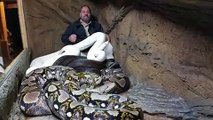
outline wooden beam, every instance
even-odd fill
[[[3,58],[7,59],[11,59],[10,56],[8,42],[8,35],[6,21],[5,13],[4,2],[0,2],[0,17],[1,21],[0,19],[1,28],[0,28],[3,33],[3,37],[0,42],[2,54]]]
[[[1,27],[2,25],[3,35],[3,39],[6,41],[8,41],[8,36],[7,31],[6,20],[5,13],[4,2],[0,2],[0,9],[1,21],[1,25],[2,23]]]
[[[23,48],[26,49],[24,48],[28,48],[27,36],[26,27],[25,18],[23,4],[23,0],[19,0],[17,1],[18,5],[18,10],[19,20],[21,33],[22,39]]]

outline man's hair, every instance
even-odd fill
[[[81,11],[84,6],[85,8],[86,6],[89,10],[91,14],[91,8],[87,5],[83,5],[83,6],[82,5],[80,9]]]

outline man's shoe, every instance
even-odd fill
[[[111,69],[114,68],[112,69],[121,68],[118,62],[113,59],[108,59],[107,61],[106,59],[106,64],[105,64],[107,68]]]

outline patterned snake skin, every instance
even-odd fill
[[[21,87],[19,97],[18,97],[21,110],[27,115],[33,116],[53,114],[59,118],[63,120],[123,120],[139,120],[143,118],[143,113],[141,108],[138,108],[136,103],[120,95],[108,93],[118,93],[125,92],[120,88],[124,88],[128,80],[125,76],[120,69],[102,69],[101,72],[102,75],[89,71],[76,71],[74,68],[61,66],[51,66],[49,67],[39,68],[27,74],[21,83]]]

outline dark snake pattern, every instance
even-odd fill
[[[57,61],[54,66],[39,68],[27,74],[21,83],[20,93],[18,98],[20,107],[23,112],[27,115],[33,116],[53,114],[59,118],[63,120],[126,120],[138,120],[143,119],[143,112],[141,108],[139,108],[137,104],[127,98],[117,94],[108,94],[111,93],[120,93],[126,91],[129,85],[125,85],[130,82],[127,77],[123,73],[120,68],[114,69],[110,69],[104,68],[105,66],[101,66],[101,63],[86,60],[82,57],[75,57],[71,56],[69,60],[62,58],[65,60]],[[81,66],[85,66],[93,69],[78,69],[83,67]],[[60,64],[63,63],[65,66],[58,65],[56,64]],[[67,62],[62,62],[62,61],[67,60]],[[68,64],[69,67],[64,67]],[[97,66],[96,69],[92,67]],[[96,72],[100,70],[102,72]],[[79,61],[80,63],[76,62]]]

